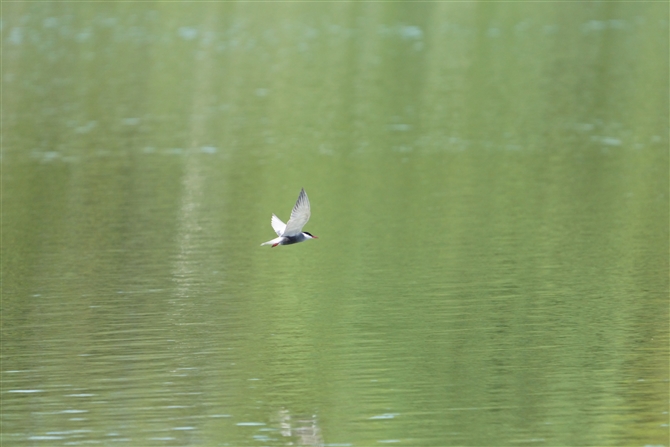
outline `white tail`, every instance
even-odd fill
[[[269,241],[262,243],[261,246],[270,245],[275,245],[281,242],[284,238],[280,236],[281,237],[278,237]]]

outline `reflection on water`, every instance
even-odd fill
[[[281,409],[278,413],[278,418],[281,429],[280,432],[283,437],[289,438],[285,441],[289,441],[296,445],[313,446],[321,446],[324,442],[321,435],[321,431],[317,423],[316,415],[304,418],[297,417],[292,417],[290,413],[287,409]]]
[[[547,445],[668,445],[668,39],[667,4],[599,4],[458,4],[454,3],[212,4],[131,3],[123,4],[8,3],[3,5],[2,280],[2,440],[14,446],[126,442],[135,445],[493,445],[539,443]],[[309,190],[316,243],[262,251],[271,211],[293,199],[300,186]]]

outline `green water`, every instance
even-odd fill
[[[110,3],[2,2],[2,445],[53,445],[354,446],[395,445],[419,446],[570,445],[668,446],[668,3]],[[319,239],[276,249],[258,245],[272,238],[271,213],[286,220],[302,186],[309,193],[313,216],[305,228]]]

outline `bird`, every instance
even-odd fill
[[[317,237],[308,232],[303,232],[302,229],[308,221],[311,215],[309,199],[303,187],[291,213],[290,218],[286,224],[279,219],[275,214],[272,214],[271,221],[271,225],[278,237],[269,241],[262,243],[261,246],[270,245],[273,247],[280,245],[288,245],[297,243],[312,239],[317,239]]]

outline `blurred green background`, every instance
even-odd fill
[[[2,445],[312,445],[317,446],[668,445],[668,15],[668,3],[635,2],[315,2],[311,3],[195,2],[42,2],[2,3]],[[270,214],[286,220],[302,186],[310,196],[313,216],[305,229],[320,239],[286,247],[258,247],[273,236]]]

